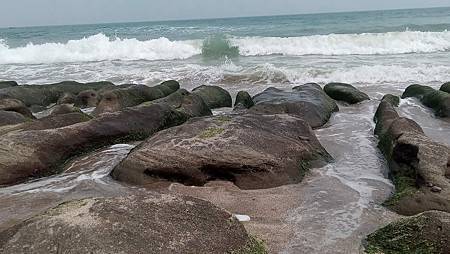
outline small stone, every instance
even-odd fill
[[[431,191],[437,193],[442,191],[442,188],[437,186],[433,186],[431,189]]]

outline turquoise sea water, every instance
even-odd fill
[[[258,84],[257,91],[269,85],[295,84],[314,81],[321,83],[332,81],[341,81],[353,83],[357,85],[388,84],[399,88],[411,83],[439,84],[450,79],[450,8],[423,9],[300,15],[201,20],[129,23],[60,26],[46,27],[0,28],[0,79],[12,79],[24,83],[39,83],[73,79],[81,81],[108,80],[118,83],[131,82],[153,84],[165,79],[179,79],[188,87],[204,84],[220,84],[231,88]]]

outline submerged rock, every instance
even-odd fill
[[[212,109],[226,107],[232,107],[232,98],[228,91],[218,86],[208,86],[204,85],[193,89],[192,93],[196,94],[202,97],[205,102],[211,110]]]
[[[242,115],[219,116],[204,118],[195,118],[180,126],[171,128],[158,133],[144,142],[138,147],[120,164],[113,170],[112,175],[117,180],[133,184],[146,185],[166,181],[201,186],[212,180],[227,180],[244,189],[269,188],[286,184],[297,183],[301,181],[311,162],[326,163],[332,158],[321,145],[308,124],[301,119],[287,115],[264,115],[246,114]]]
[[[156,104],[148,106],[129,108],[119,112],[107,114],[89,121],[56,129],[23,131],[0,136],[0,185],[8,185],[20,182],[32,177],[37,177],[55,173],[67,159],[87,151],[111,144],[116,141],[137,140],[142,139],[162,129],[183,123],[189,116],[174,110],[165,105]]]
[[[377,124],[375,132],[379,139],[379,146],[389,163],[390,173],[397,191],[385,204],[397,212],[404,215],[411,215],[430,210],[438,210],[450,212],[450,168],[449,164],[450,158],[450,148],[443,144],[435,142],[426,136],[420,126],[412,120],[406,118],[400,117],[395,110],[394,106],[387,100],[383,100],[380,104],[375,119]],[[434,186],[440,188],[441,192],[435,192]]]
[[[234,107],[237,108],[247,109],[252,107],[253,105],[254,107],[254,102],[252,98],[248,92],[244,91],[239,91],[236,97],[236,99]]]
[[[248,235],[245,229],[232,215],[208,202],[188,197],[180,197],[150,193],[112,198],[94,198],[67,202],[16,225],[0,233],[0,252],[5,254],[20,253],[128,253],[215,253],[219,254],[228,253],[265,253],[264,248],[261,244]]]
[[[17,82],[15,81],[0,81],[0,89],[11,87],[18,86]]]
[[[103,82],[81,83],[73,81],[66,81],[54,84],[36,85],[23,85],[0,89],[0,98],[10,98],[17,99],[21,101],[27,106],[37,105],[42,106],[47,106],[58,101],[58,100],[64,93],[68,93],[77,94],[82,91],[90,89],[99,90],[108,87],[114,87],[114,84],[109,82]]]
[[[368,236],[366,240],[366,248],[365,252],[369,254],[388,253],[396,254],[411,253],[437,254],[450,253],[450,213],[435,211],[430,211],[412,217],[404,218],[392,223],[387,226],[380,229]]]
[[[445,83],[441,86],[440,91],[444,91],[445,92],[450,93],[450,82],[446,82],[448,83]]]
[[[94,112],[94,115],[99,115],[103,113],[110,112],[115,112],[124,108],[136,106],[145,102],[154,100],[165,97],[178,90],[179,86],[178,82],[174,81],[172,82],[166,82],[154,87],[149,87],[145,85],[135,85],[124,88],[120,88],[108,91],[101,94],[101,98],[99,103],[97,107]]]
[[[34,119],[34,117],[32,113],[25,105],[22,101],[15,99],[10,99],[6,98],[8,99],[0,99],[0,110],[17,112],[25,117],[29,118]]]
[[[342,101],[346,102],[350,104],[355,104],[366,100],[370,100],[369,96],[366,94],[360,91],[355,87],[349,84],[343,83],[330,83],[326,85],[325,85],[324,89],[325,93],[335,100]]]
[[[250,108],[249,112],[264,114],[291,114],[299,117],[303,119],[311,125],[311,127],[316,128],[320,127],[327,123],[333,112],[340,110],[335,102],[335,101],[325,94],[319,85],[311,83],[296,87],[291,91],[285,91],[275,88],[269,88],[254,97],[255,106]]]
[[[413,97],[418,99],[426,106],[432,108],[437,116],[444,117],[450,117],[450,94],[443,91],[439,91],[427,86],[424,86],[415,84],[407,87],[401,98]]]

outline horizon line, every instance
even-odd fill
[[[332,14],[355,13],[367,12],[388,11],[413,10],[427,9],[431,9],[450,8],[450,6],[437,6],[433,7],[429,7],[407,8],[401,8],[364,10],[342,11],[336,11],[328,12],[330,11],[319,12],[291,13],[268,15],[240,16],[231,16],[219,17],[211,18],[213,17],[195,18],[166,19],[156,20],[125,21],[104,22],[94,23],[85,23],[63,24],[51,24],[37,25],[15,26],[1,26],[0,24],[0,29],[32,28],[47,27],[79,26],[100,25],[128,24],[133,23],[147,23],[170,22],[193,21],[223,20],[231,19],[246,18],[278,17],[285,16],[314,15],[321,14]]]

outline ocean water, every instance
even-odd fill
[[[297,84],[308,82],[326,83],[332,81],[348,82],[361,86],[377,84],[403,88],[409,83],[439,84],[450,79],[450,8],[434,8],[430,9],[399,10],[344,13],[200,20],[82,25],[44,27],[0,28],[0,80],[14,80],[28,84],[36,84],[66,80],[90,81],[108,80],[119,84],[133,82],[151,85],[166,79],[178,79],[187,88],[205,84],[219,84],[232,89],[243,87],[258,91],[270,85]]]

